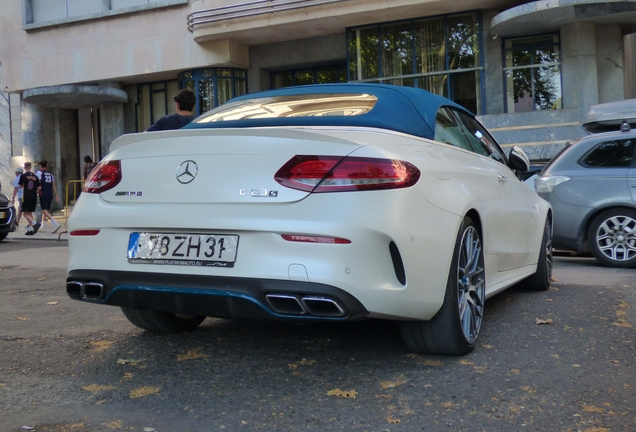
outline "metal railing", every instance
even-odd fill
[[[322,5],[345,2],[350,0],[256,0],[252,1],[197,11],[188,15],[188,27],[191,32],[195,27],[205,24],[214,23],[229,19],[249,17],[253,16],[286,11]]]

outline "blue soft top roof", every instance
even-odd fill
[[[229,103],[261,98],[321,94],[370,94],[377,98],[375,105],[370,111],[362,115],[346,116],[329,115],[325,116],[258,118],[198,123],[193,121],[182,129],[231,128],[285,126],[356,126],[388,129],[426,138],[434,139],[436,113],[441,106],[450,106],[468,113],[469,111],[448,99],[417,88],[390,85],[357,83],[346,83],[344,84],[327,84],[300,86],[254,93],[234,98]],[[208,112],[199,118],[222,109],[225,105]]]

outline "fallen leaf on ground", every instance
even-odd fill
[[[123,424],[121,420],[117,420],[109,423],[102,423],[102,425],[111,429],[121,429],[123,428]]]
[[[160,392],[161,388],[162,387],[157,387],[145,386],[135,389],[131,390],[129,393],[129,398],[139,398],[154,394],[158,394]]]
[[[129,359],[119,359],[118,358],[117,363],[121,365],[129,364],[134,365],[143,360]]]
[[[537,325],[552,324],[552,320],[551,318],[545,319],[535,318],[535,322]]]
[[[436,360],[425,360],[423,363],[424,365],[429,366],[442,366],[443,364],[443,362]]]
[[[316,363],[318,361],[311,359],[313,360],[308,360],[304,358],[297,364],[304,365],[312,365]]]
[[[414,359],[419,357],[419,355],[414,353],[410,353],[412,354],[409,354],[406,356]]]
[[[558,282],[558,279],[553,277],[551,277],[551,282]]]
[[[385,381],[380,383],[381,387],[384,389],[394,388],[404,384],[408,382],[407,380],[399,380],[397,381]]]
[[[47,280],[44,278],[40,278],[37,280],[42,281]]]
[[[53,302],[49,302],[46,304],[51,305],[57,305],[58,303],[58,301],[51,301]]]
[[[290,369],[295,369],[299,367],[299,365],[295,363],[292,363],[288,364],[288,366]]]
[[[110,348],[113,344],[113,342],[111,341],[91,341],[90,344],[94,347],[97,352],[101,352],[106,350]]]
[[[394,419],[390,414],[387,418],[387,422],[391,424],[399,424],[400,422],[400,420],[398,419]]]
[[[184,361],[189,360],[198,359],[206,357],[206,355],[202,353],[200,349],[196,349],[194,350],[189,350],[186,354],[182,354],[178,355],[176,361]]]
[[[29,319],[29,317],[18,317],[17,319],[20,321],[28,321]]]
[[[336,388],[336,389],[328,391],[327,394],[329,396],[335,396],[339,397],[344,398],[356,399],[358,392],[354,390],[350,390],[344,391],[338,388]]]

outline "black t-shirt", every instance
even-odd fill
[[[19,185],[23,185],[23,202],[33,202],[37,201],[37,190],[40,185],[40,182],[36,174],[30,172],[26,172],[20,176]]]
[[[183,116],[175,113],[160,118],[157,122],[147,129],[147,131],[155,131],[172,130],[179,129],[191,122],[196,117],[192,116]]]

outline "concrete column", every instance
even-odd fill
[[[100,106],[100,125],[101,135],[100,139],[101,143],[101,155],[102,157],[108,154],[110,145],[115,139],[125,133],[124,122],[124,105],[121,103],[107,103]]]
[[[497,35],[490,32],[490,24],[493,18],[497,15],[499,11],[484,11],[482,17],[483,29],[484,79],[486,99],[486,106],[482,108],[482,115],[491,114],[499,114],[504,113],[505,106],[504,101],[504,86],[502,69],[503,65],[502,56],[502,39]]]
[[[598,91],[599,93],[596,48],[596,28],[594,24],[586,22],[579,22],[561,26],[560,35],[562,53],[562,83],[563,109],[579,108],[581,120],[591,105],[599,103]]]
[[[79,174],[75,163],[77,156],[77,122],[75,110],[46,108],[23,102],[22,107],[22,128],[24,160],[32,162],[36,171],[39,160],[46,159],[49,163],[49,170],[55,175],[57,192],[62,200],[59,204],[54,202],[52,206],[53,211],[64,207],[65,187],[68,180],[77,179]]]
[[[621,100],[625,99],[625,91],[623,34],[619,25],[610,25],[597,28],[596,36],[597,40],[597,61],[599,93],[599,103],[603,103]]]
[[[22,109],[23,154],[25,161],[36,163],[55,149],[54,139],[55,133],[55,128],[54,109],[41,107],[26,102],[22,102]]]

